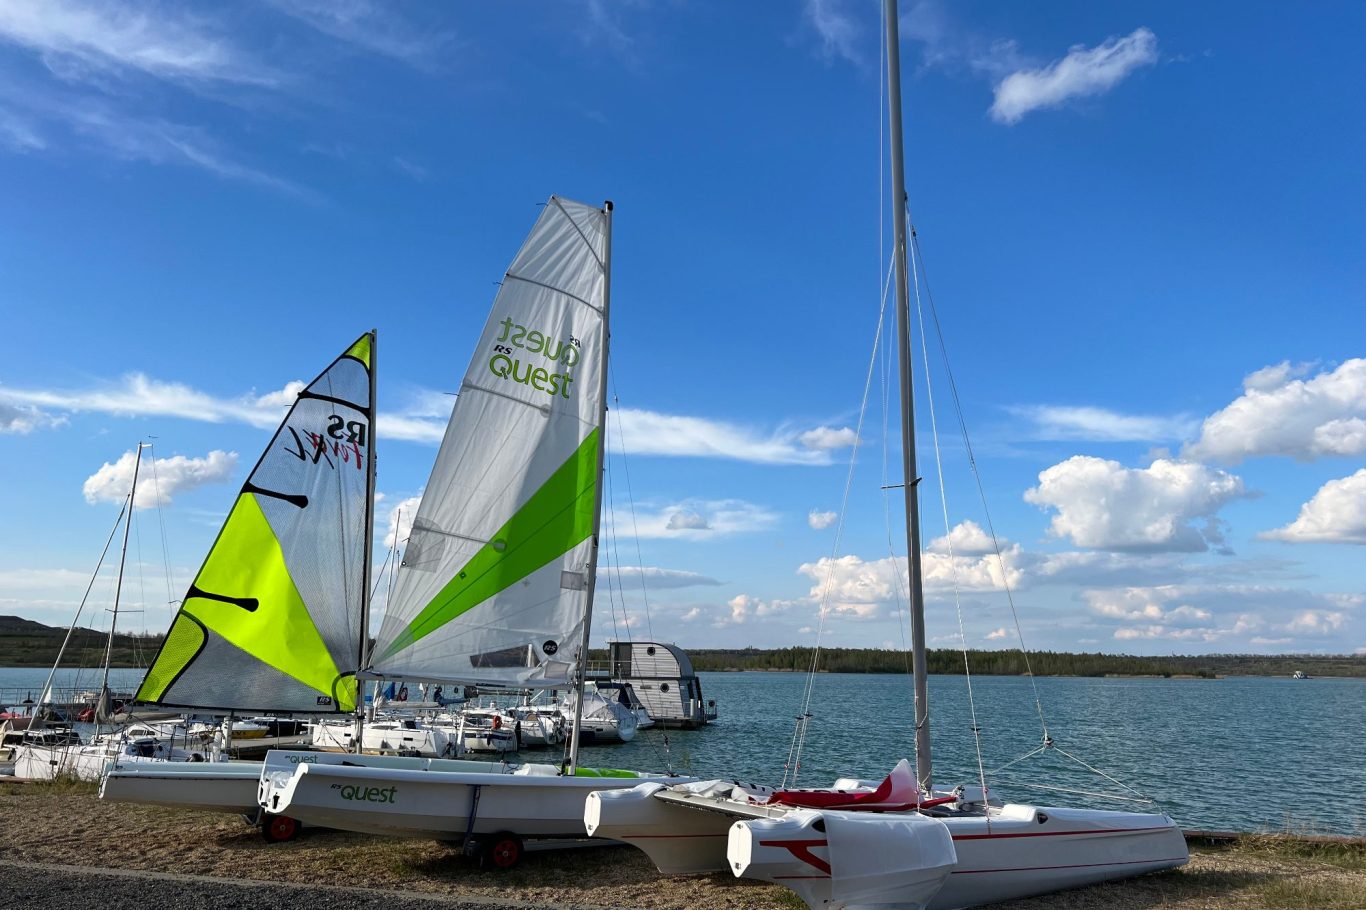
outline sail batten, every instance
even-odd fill
[[[564,685],[572,674],[587,605],[586,585],[564,583],[590,571],[599,478],[605,331],[604,320],[606,217],[602,209],[552,197],[507,271],[476,347],[410,533],[367,675],[519,685]]]
[[[167,638],[137,692],[138,701],[175,707],[320,713],[348,712],[356,708],[356,644],[362,635],[366,528],[371,513],[368,472],[372,456],[374,407],[370,371],[375,339],[367,332],[302,390],[242,487],[215,542],[186,594]]]

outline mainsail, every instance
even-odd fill
[[[372,505],[374,333],[364,334],[301,392],[242,489],[136,695],[139,701],[176,707],[320,713],[354,711],[357,703],[356,671],[360,658],[366,599],[368,529]]]
[[[607,211],[552,196],[505,276],[461,387],[436,461],[414,521],[368,673],[386,677],[545,686],[567,684],[583,639],[593,568],[603,409],[601,382],[606,368]]]

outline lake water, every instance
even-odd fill
[[[1366,679],[1246,678],[1205,680],[1050,678],[1036,680],[1049,730],[1057,746],[1151,798],[1184,827],[1223,830],[1309,830],[1366,836],[1366,812],[1359,797],[1366,792]],[[649,729],[628,744],[584,748],[580,761],[589,766],[685,770],[698,775],[736,777],[774,785],[781,780],[806,679],[803,673],[701,673],[705,697],[718,701],[720,722],[695,731]],[[910,678],[904,675],[820,674],[815,681],[811,725],[797,782],[806,786],[827,785],[839,776],[882,777],[900,757],[913,757]],[[1132,795],[1051,750],[995,775],[989,772],[1038,747],[1042,736],[1028,678],[973,677],[973,688],[988,784],[1007,800],[1147,811],[1144,806],[1034,788],[1036,784],[1127,796]],[[930,677],[936,786],[978,781],[965,679],[956,675]],[[0,690],[31,686],[36,694],[48,672],[42,669],[0,669]],[[98,686],[98,671],[84,670],[58,680],[58,685]],[[113,687],[133,688],[141,678],[141,670],[113,670]]]

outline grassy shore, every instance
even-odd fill
[[[6,821],[6,836],[0,839],[0,860],[179,873],[287,882],[391,888],[477,898],[513,898],[563,905],[660,910],[799,908],[805,906],[784,888],[718,875],[662,880],[640,852],[622,846],[529,853],[521,866],[510,872],[482,872],[451,847],[432,841],[406,841],[327,831],[306,832],[292,843],[269,845],[238,817],[101,802],[90,785],[0,783],[0,814]],[[1135,910],[1156,907],[1185,910],[1356,910],[1366,907],[1366,841],[1322,842],[1286,836],[1260,835],[1217,846],[1193,845],[1191,863],[1182,869],[1058,895],[997,905],[998,910]]]

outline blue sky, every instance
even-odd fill
[[[67,622],[114,518],[138,438],[155,437],[162,506],[138,511],[131,626],[163,629],[297,381],[310,379],[364,329],[379,329],[381,543],[397,506],[418,496],[496,283],[549,193],[616,204],[608,562],[622,567],[600,591],[595,640],[630,629],[696,647],[811,643],[900,647],[898,517],[895,431],[885,438],[883,346],[876,358],[862,431],[858,427],[889,250],[878,4],[868,1],[401,4],[276,0],[233,4],[0,2],[0,293],[8,343],[0,377],[1,613]],[[920,3],[902,7],[908,187],[920,244],[1005,566],[998,563],[961,445],[942,362],[931,360],[950,523],[942,517],[924,381],[919,402],[930,636],[939,647],[966,641],[975,648],[1015,645],[1006,580],[1029,647],[1155,653],[1366,650],[1366,322],[1363,62],[1357,48],[1366,10],[1345,4],[1293,11],[1274,5]],[[844,522],[839,521],[854,439],[860,440]]]

